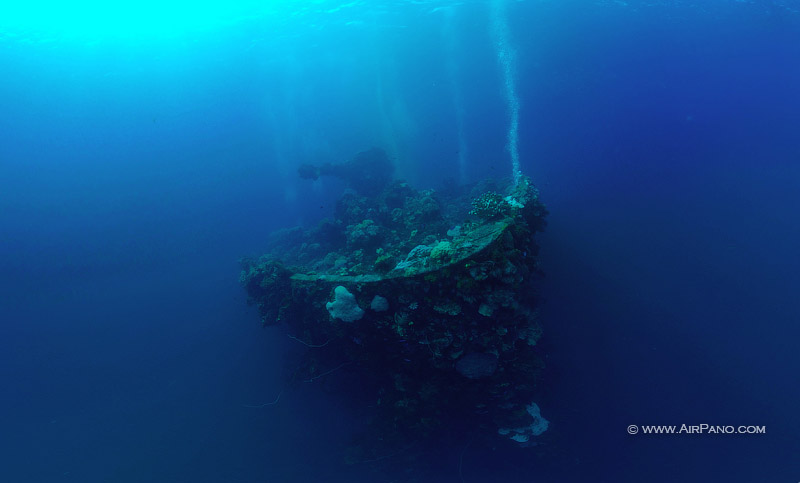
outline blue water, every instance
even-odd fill
[[[276,19],[267,13],[181,36],[130,40],[48,36],[31,28],[0,33],[0,482],[78,482],[545,481],[796,481],[800,476],[800,359],[796,346],[800,336],[800,137],[800,6],[790,1],[714,2],[509,2],[505,7],[515,95],[519,99],[518,142],[521,170],[537,183],[551,216],[541,238],[543,347],[547,356],[541,413],[552,422],[537,447],[515,450],[469,446],[443,449],[435,464],[391,475],[371,465],[342,466],[340,452],[359,423],[358,410],[314,384],[281,394],[278,404],[255,408],[278,397],[289,341],[277,328],[262,329],[238,282],[238,257],[260,253],[268,234],[279,227],[312,225],[331,213],[343,186],[331,180],[312,184],[295,176],[298,165],[340,160],[377,145],[398,159],[397,173],[419,188],[511,175],[508,88],[491,23],[491,2],[396,2],[315,3]],[[627,425],[765,425],[767,434],[628,435]]]

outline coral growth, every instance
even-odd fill
[[[369,426],[351,454],[365,460],[376,456],[376,449],[406,448],[410,442],[436,437],[443,428],[459,428],[458,418],[470,417],[488,438],[498,438],[498,430],[508,431],[502,440],[534,437],[543,424],[529,410],[543,363],[537,352],[542,330],[535,311],[538,301],[532,282],[539,274],[535,233],[543,228],[546,211],[530,181],[523,178],[508,189],[485,183],[469,192],[416,191],[404,182],[389,183],[373,194],[347,193],[337,202],[336,217],[310,230],[286,230],[268,242],[269,255],[244,261],[241,280],[250,298],[258,307],[265,324],[285,323],[290,333],[305,341],[329,341],[309,348],[290,380],[313,381],[351,374],[358,387],[342,388],[343,396],[362,395],[361,406],[372,408]]]

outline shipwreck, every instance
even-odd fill
[[[412,442],[447,434],[455,438],[462,427],[517,445],[531,445],[548,426],[536,402],[538,381],[544,365],[536,344],[542,335],[535,282],[539,277],[537,233],[544,228],[547,211],[528,177],[511,183],[485,181],[466,188],[453,186],[443,190],[416,190],[404,182],[391,180],[391,164],[383,151],[373,148],[340,165],[304,166],[299,170],[302,177],[339,176],[350,182],[350,187],[336,204],[335,216],[310,229],[294,228],[275,232],[266,243],[264,256],[242,259],[241,282],[265,326],[283,325],[288,336],[304,345],[302,355],[287,373],[287,384],[321,381],[336,377],[358,381],[357,388],[340,386],[341,395],[367,402],[373,410],[364,436],[352,448],[348,458],[352,462],[367,460]]]

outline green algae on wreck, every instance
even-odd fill
[[[241,280],[250,301],[258,307],[264,325],[284,324],[289,336],[305,344],[304,352],[288,377],[288,383],[316,381],[339,374],[342,397],[358,398],[375,410],[355,453],[364,461],[423,438],[451,436],[467,422],[487,436],[527,445],[540,413],[530,410],[543,364],[534,347],[542,332],[537,316],[537,297],[531,282],[539,274],[535,233],[544,228],[546,211],[529,179],[525,178],[504,191],[497,183],[484,182],[469,191],[418,191],[401,182],[388,183],[379,193],[347,192],[337,204],[335,217],[307,230],[296,228],[275,233],[268,242],[268,253],[256,259],[243,259]],[[347,386],[355,379],[357,388]]]

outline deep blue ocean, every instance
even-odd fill
[[[800,480],[800,6],[789,0],[626,1],[333,1],[253,3],[225,20],[171,30],[169,18],[155,31],[122,30],[100,15],[77,26],[13,22],[0,16],[0,482],[37,482],[788,482]],[[331,215],[344,186],[334,180],[308,181],[296,176],[299,164],[341,161],[376,145],[396,161],[396,174],[421,190],[512,175],[508,137],[517,100],[519,169],[537,185],[550,214],[541,242],[543,350],[547,363],[540,407],[551,426],[534,448],[443,447],[435,464],[394,475],[368,464],[343,466],[340,454],[358,421],[358,409],[312,384],[281,394],[280,403],[255,409],[280,395],[285,354],[292,343],[278,327],[263,328],[238,281],[240,256],[261,254],[268,234],[281,227],[310,226]],[[763,425],[765,434],[628,434],[628,425]]]

